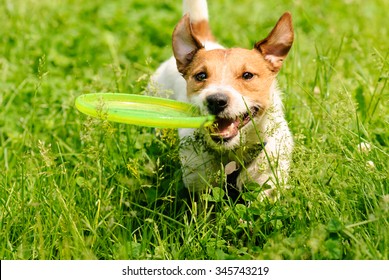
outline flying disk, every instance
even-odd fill
[[[93,93],[91,94],[83,94],[76,98],[75,105],[78,110],[83,113],[90,116],[115,122],[151,127],[166,128],[198,128],[211,125],[215,116],[207,115],[201,115],[197,107],[190,104],[170,99],[157,97],[132,94],[116,93]]]

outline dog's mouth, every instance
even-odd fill
[[[213,141],[218,143],[223,142],[225,143],[232,139],[238,135],[240,129],[247,125],[251,120],[253,118],[257,115],[259,111],[259,107],[252,107],[249,111],[245,113],[234,118],[226,118],[216,117],[214,122],[210,129],[210,135]]]

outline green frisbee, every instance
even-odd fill
[[[211,125],[215,116],[207,115],[208,116],[201,115],[198,109],[190,104],[170,99],[164,98],[140,95],[119,93],[94,93],[81,95],[76,98],[75,105],[79,111],[87,115],[115,122],[151,127],[166,128],[198,128]]]

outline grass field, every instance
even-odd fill
[[[223,45],[249,48],[258,40],[264,38],[284,11],[291,11],[294,18],[296,40],[279,76],[288,120],[296,142],[290,181],[291,189],[283,192],[280,200],[273,203],[266,201],[247,207],[243,204],[232,205],[216,187],[206,198],[215,205],[211,217],[199,211],[195,202],[185,196],[179,166],[176,130],[157,130],[90,119],[76,110],[74,104],[75,98],[85,92],[124,92],[138,94],[143,92],[150,76],[159,64],[171,55],[170,35],[181,14],[181,0],[146,1],[142,0],[93,1],[77,0],[0,0],[0,132],[0,259],[389,259],[389,37],[388,18],[389,2],[384,0],[302,1],[238,1],[209,1],[212,29]]]

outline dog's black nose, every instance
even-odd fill
[[[210,95],[209,95],[206,99],[208,109],[211,114],[216,115],[223,111],[228,105],[228,100],[229,102],[228,96],[222,93],[218,93]]]

